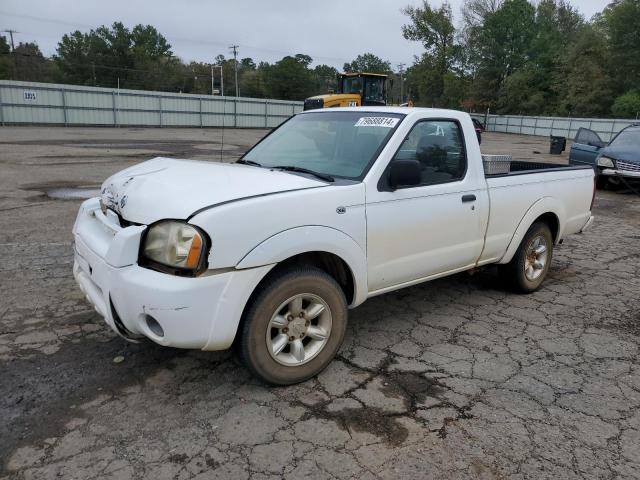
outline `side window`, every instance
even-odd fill
[[[392,161],[396,159],[414,159],[420,161],[421,171],[421,185],[429,185],[457,181],[464,178],[467,167],[467,161],[462,132],[458,123],[451,120],[427,120],[416,123],[405,139]]]
[[[588,145],[588,144],[597,145],[602,143],[602,142],[598,134],[592,130],[581,127],[577,132],[575,138],[573,142]]]

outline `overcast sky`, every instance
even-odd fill
[[[296,0],[230,0],[223,1],[201,0],[3,0],[0,4],[0,30],[11,29],[19,31],[14,37],[16,42],[36,41],[45,55],[54,54],[57,43],[63,34],[78,29],[84,32],[99,25],[122,21],[128,28],[139,23],[153,25],[168,39],[176,55],[187,61],[211,62],[218,53],[229,57],[228,45],[239,44],[239,56],[272,62],[286,55],[305,53],[314,58],[314,64],[325,63],[341,69],[344,62],[353,60],[359,53],[372,52],[396,65],[401,62],[410,65],[422,49],[418,43],[404,40],[401,34],[401,27],[408,19],[399,11],[407,4],[420,5],[421,0],[324,0],[320,1]],[[570,0],[588,18],[608,5],[608,0]],[[463,0],[450,0],[457,23],[460,19],[460,10]],[[441,5],[441,0],[432,0],[430,5]]]

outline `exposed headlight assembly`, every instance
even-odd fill
[[[185,222],[173,220],[166,220],[155,223],[148,228],[143,238],[140,256],[141,265],[176,275],[195,276],[203,272],[207,267],[208,237],[202,230]]]
[[[609,157],[605,156],[600,156],[598,159],[598,166],[608,168],[615,168],[615,160]]]

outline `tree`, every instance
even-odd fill
[[[0,79],[6,79],[10,78],[10,72],[11,70],[10,65],[11,61],[10,52],[10,47],[8,42],[5,36],[0,35]]]
[[[499,94],[507,77],[526,64],[531,55],[532,46],[535,35],[535,8],[525,0],[505,0],[501,7],[493,13],[488,14],[483,24],[479,29],[473,40],[476,45],[474,49],[475,53],[476,75],[474,85],[475,95],[483,105],[495,105]]]
[[[315,91],[319,93],[325,93],[331,90],[336,90],[338,72],[336,68],[323,64],[316,66],[313,70],[314,81],[315,85]]]
[[[410,19],[412,23],[402,26],[403,35],[406,39],[421,42],[426,50],[421,59],[408,76],[410,81],[419,93],[421,102],[429,105],[444,106],[448,101],[445,97],[445,79],[461,55],[461,48],[455,41],[455,29],[452,22],[452,13],[450,5],[446,1],[438,8],[433,8],[429,5],[428,0],[423,0],[422,7],[407,6],[403,11]]]
[[[503,2],[503,0],[465,0],[461,12],[462,12],[463,24],[465,29],[474,28],[482,26],[487,16],[498,10]]]
[[[242,96],[246,97],[261,98],[265,98],[265,91],[264,72],[260,69],[254,69],[256,68],[243,71],[240,80],[240,89]]]
[[[567,54],[567,62],[557,79],[560,96],[560,101],[557,114],[581,117],[588,117],[605,115],[610,111],[611,99],[611,80],[605,67],[608,51],[605,39],[593,26],[587,25],[581,29],[574,42],[569,48]]]
[[[379,73],[388,74],[391,70],[390,62],[383,60],[379,57],[371,53],[359,54],[351,63],[344,63],[343,68],[344,72],[358,72]]]
[[[307,68],[312,59],[305,55],[296,55],[295,57],[287,56],[283,58],[274,64],[264,68],[266,94],[270,98],[275,98],[287,100],[303,100],[314,93],[314,89],[312,72]]]
[[[179,67],[177,59],[172,56],[171,47],[165,38],[152,26],[137,25],[130,31],[120,22],[116,22],[110,27],[102,26],[87,33],[77,31],[64,35],[57,48],[57,54],[54,59],[64,79],[71,83],[115,87],[119,82],[121,86],[132,88],[154,89],[167,88],[167,78],[174,76]]]
[[[609,47],[609,54],[607,65],[612,77],[614,91],[617,95],[638,87],[640,78],[640,37],[638,30],[640,23],[640,0],[615,0],[605,8],[598,22],[607,36]]]
[[[44,57],[37,44],[32,42],[23,43],[21,42],[10,55],[14,60],[10,64],[10,75],[12,79],[30,81],[53,82],[56,76],[56,72],[55,65],[48,59]]]
[[[527,115],[538,114],[545,111],[545,93],[541,90],[536,82],[537,73],[533,65],[527,65],[506,78],[503,84],[498,98],[496,107],[498,113],[510,113]]]
[[[614,116],[618,118],[639,118],[640,114],[640,90],[632,90],[616,98],[614,102],[611,110]]]

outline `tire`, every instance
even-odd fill
[[[526,233],[513,258],[508,264],[499,265],[499,272],[506,287],[518,293],[531,293],[539,289],[548,272],[552,258],[553,250],[553,239],[550,228],[543,222],[535,222]],[[542,263],[542,268],[536,268],[533,261]],[[544,247],[544,252],[539,248]],[[534,251],[538,252],[533,257]]]
[[[257,294],[248,308],[242,322],[239,350],[241,359],[254,375],[271,384],[288,385],[304,381],[320,373],[332,360],[343,342],[348,316],[347,303],[342,289],[334,279],[322,270],[312,267],[296,267],[273,276]]]

